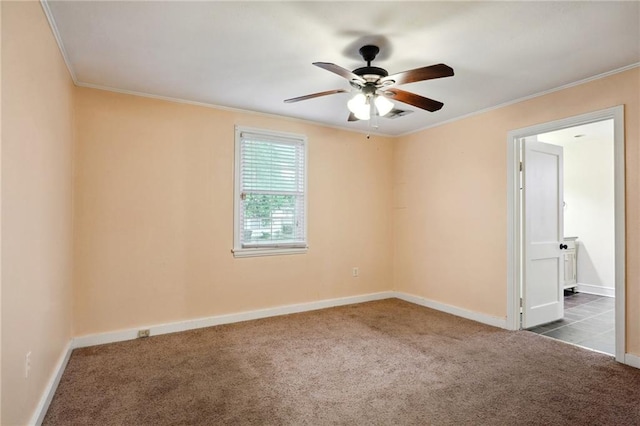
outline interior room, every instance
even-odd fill
[[[1,27],[0,416],[1,425],[137,424],[640,424],[640,88],[640,2],[609,2],[102,2],[42,0],[0,2]],[[534,135],[566,153],[564,198],[547,214],[564,219],[564,233],[546,239],[549,252],[540,275],[563,310],[594,305],[571,297],[593,295],[614,306],[613,326],[614,342],[561,341],[548,320],[532,331],[520,323],[515,212],[518,172],[512,135]],[[564,142],[553,140],[553,123],[600,123],[606,118],[615,141],[602,142],[584,128]],[[575,283],[569,281],[571,242],[575,248]],[[542,227],[551,224],[543,214],[533,217]]]
[[[606,353],[615,354],[614,298],[615,294],[615,238],[614,165],[614,120],[604,120],[597,122],[538,135],[537,139],[542,142],[563,147],[563,210],[564,242],[572,246],[564,253],[564,314],[563,319],[535,327],[533,331]]]

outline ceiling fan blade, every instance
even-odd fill
[[[441,102],[431,99],[409,92],[394,88],[383,91],[383,95],[392,99],[432,112],[441,109],[444,104]]]
[[[384,84],[385,82],[394,81],[392,84],[397,84],[397,85],[426,80],[452,76],[454,75],[454,70],[450,67],[444,64],[437,64],[430,66],[424,67],[397,73],[380,79],[380,82]]]
[[[334,73],[350,81],[356,81],[364,84],[365,80],[360,76],[348,70],[337,65],[332,63],[318,62],[314,62],[313,65],[317,66],[324,69]]]
[[[292,103],[296,102],[310,99],[323,96],[335,94],[349,92],[346,90],[341,89],[337,89],[335,90],[331,90],[307,95],[288,99],[284,100],[285,103]]]
[[[353,112],[350,112],[348,119],[348,122],[360,121],[359,120],[355,115]]]

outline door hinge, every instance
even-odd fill
[[[522,171],[523,169],[523,164],[520,160],[519,165],[519,171]]]
[[[520,298],[520,306],[522,309],[523,305],[523,300],[524,299]]]

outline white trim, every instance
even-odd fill
[[[34,413],[28,424],[38,426],[42,423],[57,389],[58,385],[65,370],[73,349],[73,338],[67,344],[57,364],[53,374],[50,379],[42,395]]]
[[[520,297],[520,282],[519,271],[520,265],[519,252],[520,248],[519,233],[520,220],[518,208],[519,190],[519,158],[516,141],[525,137],[609,119],[614,119],[614,151],[615,231],[615,300],[616,360],[621,363],[625,362],[625,331],[626,327],[625,298],[625,286],[626,280],[625,267],[625,172],[624,105],[618,106],[511,131],[507,135],[507,299],[507,325],[510,330],[520,329],[519,301]]]
[[[464,318],[485,324],[505,329],[507,328],[506,318],[493,316],[450,305],[418,296],[402,292],[393,292],[393,296],[399,299],[422,306],[440,311]]]
[[[607,287],[599,286],[588,284],[577,283],[577,292],[584,293],[596,295],[610,297],[615,297],[615,288],[611,287]]]
[[[196,319],[150,326],[141,326],[131,329],[99,334],[82,336],[73,339],[73,347],[78,348],[123,341],[136,339],[138,329],[149,329],[151,336],[178,332],[220,325],[290,314],[360,303],[391,298],[394,297],[393,292],[387,291],[362,295],[345,297],[276,307],[230,314],[207,317]]]
[[[67,53],[65,49],[51,10],[47,0],[40,0],[41,5],[43,9],[45,15],[49,23],[51,30],[56,41],[66,66],[75,85],[78,85],[78,82]]]
[[[615,333],[616,337],[615,354],[617,362],[624,362],[626,347],[626,218],[625,214],[626,206],[625,196],[626,192],[625,161],[625,137],[624,104],[610,109],[610,115],[614,120],[614,199],[615,211],[614,215],[615,237],[615,267],[614,271],[615,277],[614,281],[615,293]]]
[[[624,362],[627,365],[640,369],[640,356],[631,354],[626,352]]]
[[[521,325],[520,312],[520,279],[519,275],[520,271],[520,254],[521,236],[518,230],[520,226],[520,205],[519,201],[520,176],[519,166],[520,160],[520,143],[516,137],[509,132],[507,139],[507,159],[508,163],[507,170],[507,239],[506,243],[507,253],[507,315],[506,321],[508,330],[519,330]]]
[[[449,119],[414,130],[394,136],[392,137],[401,137],[409,135],[464,119],[468,118],[519,103],[550,94],[559,91],[604,78],[633,69],[640,66],[640,61],[632,64],[616,69],[599,74],[554,88],[550,89],[503,103],[466,114]]]
[[[253,257],[270,256],[285,255],[304,254],[308,252],[308,247],[303,248],[268,248],[260,249],[262,248],[240,249],[232,249],[232,252],[235,258]]]
[[[640,66],[640,62],[633,64],[548,90],[520,98],[497,105],[455,117],[407,132],[395,135],[376,132],[371,132],[344,126],[332,125],[311,120],[298,118],[287,116],[242,109],[166,96],[150,94],[148,93],[116,88],[77,81],[74,79],[76,86],[142,97],[215,109],[232,112],[247,113],[263,117],[285,119],[300,123],[311,124],[323,127],[347,131],[362,134],[391,138],[399,138],[413,134],[432,128],[440,126],[509,106],[517,103],[522,102],[596,80],[627,71]]]
[[[383,137],[392,139],[398,137],[391,134],[387,134],[352,128],[344,126],[333,125],[316,121],[288,116],[243,109],[208,103],[152,94],[130,90],[114,88],[109,86],[98,85],[90,83],[86,83],[78,81],[75,86],[134,96],[159,100],[208,108],[237,113],[241,113],[253,115],[260,117],[282,119],[298,123],[308,124],[320,127],[341,130],[359,134]]]
[[[497,327],[506,328],[506,322],[505,318],[496,317],[472,311],[402,292],[386,291],[361,295],[288,305],[251,311],[207,317],[177,322],[148,326],[141,326],[131,329],[92,335],[80,336],[73,339],[72,348],[78,348],[137,339],[138,329],[149,329],[152,336],[178,332],[220,325],[291,314],[385,299],[396,298],[412,303]]]

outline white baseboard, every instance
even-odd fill
[[[640,356],[635,355],[627,353],[625,355],[624,363],[627,365],[640,369]]]
[[[150,329],[150,336],[191,330],[201,328],[296,313],[390,298],[396,298],[486,324],[506,329],[506,318],[500,318],[472,311],[401,292],[387,291],[383,292],[303,303],[251,311],[202,318],[158,325],[143,325],[136,328],[92,335],[80,336],[73,339],[72,348],[79,348],[136,339],[139,329]]]
[[[387,292],[372,293],[363,295],[323,300],[244,312],[202,318],[158,325],[142,326],[131,329],[99,334],[82,336],[73,339],[73,348],[78,348],[136,339],[139,329],[150,329],[150,336],[190,330],[195,329],[264,318],[303,312],[321,309],[390,298],[394,297],[394,292],[386,291]]]
[[[41,425],[48,410],[50,404],[55,394],[57,388],[70,357],[73,348],[71,339],[66,346],[57,364],[53,374],[44,391],[33,415],[28,424],[31,425],[37,426]]]
[[[507,324],[506,317],[496,317],[468,310],[428,299],[422,297],[401,292],[393,292],[394,297],[405,301],[423,306],[444,312],[468,319],[496,327],[507,329]]]
[[[609,297],[615,297],[615,288],[611,287],[605,287],[587,284],[577,283],[577,289],[579,292]]]

